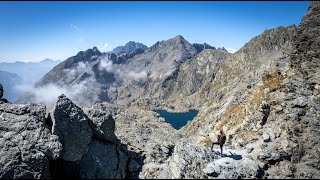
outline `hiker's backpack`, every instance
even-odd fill
[[[221,135],[220,136],[220,143],[223,144],[225,143],[226,139],[226,138],[225,134]]]

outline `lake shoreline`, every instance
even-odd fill
[[[152,111],[156,112],[158,117],[161,117],[165,119],[165,122],[169,123],[172,127],[178,130],[180,129],[188,123],[188,122],[193,120],[197,115],[199,111],[192,109],[186,112],[170,112],[166,110],[159,110],[161,109]]]

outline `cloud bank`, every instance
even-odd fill
[[[79,62],[76,67],[69,69],[65,69],[63,72],[63,79],[55,84],[48,84],[44,86],[38,87],[33,87],[33,85],[29,83],[23,83],[15,86],[14,88],[21,93],[26,95],[30,95],[31,98],[27,100],[29,104],[30,103],[34,103],[43,104],[47,106],[47,110],[50,110],[54,107],[58,97],[62,94],[64,94],[74,102],[79,105],[90,106],[99,101],[100,97],[100,85],[97,81],[89,63]],[[105,71],[112,72],[112,61],[106,58],[101,59],[98,67],[100,71]]]
[[[226,48],[226,50],[230,53],[236,53],[234,52],[238,51],[238,49],[232,48]]]

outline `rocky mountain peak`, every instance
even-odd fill
[[[262,34],[257,36],[253,38],[247,43],[238,51],[234,54],[242,55],[242,59],[245,60],[264,61],[278,58],[285,55],[285,54],[289,54],[293,44],[294,35],[296,31],[296,27],[295,25],[291,25],[286,27],[280,26],[276,28],[272,29],[265,30]]]
[[[147,46],[141,43],[133,41],[130,41],[123,46],[119,46],[113,49],[111,52],[116,54],[123,53],[130,53],[138,49],[140,49],[144,51],[144,50],[148,48]]]
[[[100,52],[96,46],[94,46],[93,49],[94,53],[95,52],[99,51]]]
[[[183,48],[191,51],[191,53],[196,52],[196,50],[183,36],[179,35],[164,41],[159,41],[157,42],[152,46],[148,49],[148,53],[150,51],[156,51],[156,50],[169,48],[176,47],[183,47]]]
[[[221,47],[220,49],[220,47],[216,50],[220,50],[222,51],[229,52],[223,47]]]
[[[76,68],[79,64],[80,62],[85,63],[90,63],[96,61],[102,54],[98,49],[97,47],[93,47],[92,49],[87,49],[86,51],[82,51],[78,52],[76,56],[73,56],[67,59],[56,66],[43,77],[40,81],[36,83],[36,87],[45,85],[51,83],[57,83],[65,74],[65,70],[67,69],[71,69]]]
[[[308,80],[315,81],[315,77],[317,77],[317,72],[319,72],[319,68],[317,69],[319,62],[320,51],[319,47],[320,41],[319,36],[320,30],[319,26],[320,24],[320,20],[319,16],[320,12],[320,2],[311,2],[307,12],[302,19],[301,22],[297,28],[297,32],[294,37],[294,46],[295,48],[291,55],[291,59],[290,60],[291,66],[297,69],[305,75],[309,76]],[[311,82],[312,86],[318,82]]]
[[[179,40],[185,40],[185,38],[181,35],[176,35],[178,36],[174,37],[174,39]]]
[[[47,58],[39,62],[45,63],[49,63],[54,62],[54,60]]]
[[[202,44],[197,43],[193,43],[193,45],[196,49],[198,52],[199,53],[205,49],[211,49],[216,50],[216,48],[206,43]]]
[[[317,1],[312,1],[310,4],[309,8],[308,6],[308,10],[307,12],[302,19],[300,25],[307,24],[305,23],[311,22],[317,18],[319,18],[320,8],[320,3]]]
[[[183,36],[179,35],[175,37],[171,40],[174,40],[174,42],[176,45],[179,44],[185,44],[183,43],[187,42]]]
[[[62,95],[58,96],[57,105],[66,103],[70,104],[71,102],[72,101],[65,96],[67,95],[61,94]]]
[[[88,49],[85,51],[84,52],[82,51],[79,52],[78,55],[82,55],[82,53],[84,57],[99,56],[102,54],[98,49],[97,47],[93,47],[92,49]]]

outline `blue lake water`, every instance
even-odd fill
[[[156,110],[155,112],[159,113],[160,114],[159,116],[164,118],[166,122],[167,122],[172,125],[175,129],[179,129],[185,125],[188,123],[186,122],[193,120],[193,119],[197,114],[198,112],[196,110],[192,110],[188,112],[178,113],[167,112],[166,110]]]

